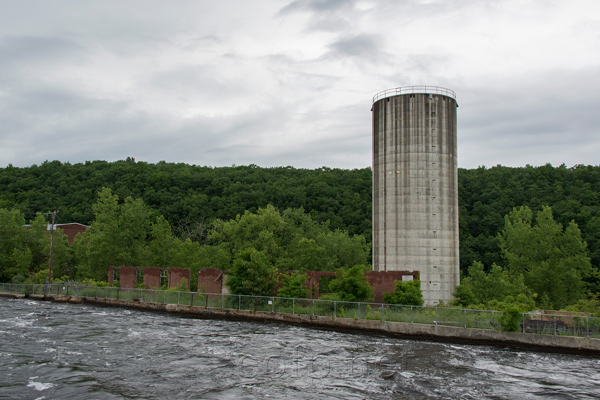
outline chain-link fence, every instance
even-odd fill
[[[501,311],[463,309],[447,307],[438,307],[395,305],[376,303],[323,300],[223,294],[212,294],[165,290],[143,289],[128,289],[113,287],[93,287],[70,284],[18,284],[0,283],[0,292],[25,295],[58,295],[121,300],[163,304],[172,304],[227,309],[309,315],[339,318],[347,318],[447,326],[496,330],[508,330],[509,322],[513,329],[525,333],[600,338],[600,318],[592,317],[578,313],[560,313],[550,314],[540,311],[513,315],[513,321],[506,322],[509,317]]]

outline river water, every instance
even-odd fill
[[[0,398],[21,399],[165,399],[429,399],[505,399],[591,399],[600,397],[600,359],[578,355],[530,352],[488,346],[447,344],[327,331],[275,324],[193,319],[170,314],[124,309],[0,298]]]

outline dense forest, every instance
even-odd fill
[[[271,205],[280,210],[303,207],[318,222],[328,221],[332,228],[346,229],[350,234],[363,234],[370,242],[371,232],[371,172],[370,168],[350,170],[323,168],[315,170],[297,169],[292,167],[262,168],[253,165],[216,168],[160,162],[156,164],[128,160],[115,162],[95,161],[82,164],[72,164],[53,161],[25,168],[6,167],[0,170],[0,208],[17,209],[24,213],[33,215],[39,211],[58,210],[57,223],[76,222],[89,225],[94,219],[92,204],[96,201],[98,191],[106,187],[122,199],[129,197],[142,199],[144,203],[161,215],[175,228],[183,231],[199,224],[207,224],[216,219],[231,219],[246,211],[255,212],[261,207]]]
[[[120,198],[138,198],[170,223],[178,237],[202,241],[211,223],[217,219],[225,220],[272,205],[278,210],[301,207],[318,223],[329,221],[330,229],[344,229],[351,235],[360,234],[371,242],[371,191],[372,173],[370,168],[348,170],[324,168],[312,170],[289,167],[263,168],[253,165],[215,168],[162,162],[152,164],[129,159],[115,162],[97,161],[75,164],[52,161],[24,168],[8,167],[0,169],[0,208],[19,210],[31,219],[38,212],[58,210],[57,223],[76,222],[90,225],[94,218],[92,205],[97,199],[97,193],[105,186]],[[465,271],[474,261],[480,261],[488,268],[502,259],[498,238],[507,214],[515,207],[526,206],[535,212],[551,206],[555,220],[564,226],[575,220],[588,247],[592,265],[598,267],[600,263],[600,166],[547,166],[514,168],[499,166],[489,168],[459,169],[460,240],[461,270]]]
[[[154,266],[184,266],[192,269],[191,289],[196,290],[198,269],[212,267],[228,271],[230,289],[240,294],[271,294],[279,281],[285,294],[304,297],[303,270],[336,271],[336,278],[329,283],[331,299],[367,300],[373,294],[362,273],[370,264],[372,169],[347,170],[324,168],[311,170],[289,167],[261,168],[254,165],[214,168],[162,162],[151,164],[130,159],[116,162],[93,161],[75,165],[53,161],[25,168],[6,167],[0,170],[0,281],[42,282],[48,278],[49,239],[46,234],[47,212],[58,210],[56,223],[77,222],[89,225],[88,231],[70,246],[64,235],[57,235],[53,248],[53,278],[106,280],[109,265]],[[528,311],[536,307],[587,311],[600,314],[600,203],[600,166],[555,167],[547,165],[538,167],[459,169],[460,241],[462,280],[455,293],[454,306]],[[422,304],[418,287],[398,286],[388,298]]]

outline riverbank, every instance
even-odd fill
[[[301,314],[293,314],[276,312],[245,310],[147,302],[140,300],[128,300],[60,295],[38,295],[32,294],[24,295],[18,294],[0,293],[0,296],[16,299],[28,298],[38,300],[77,304],[83,303],[113,307],[124,307],[152,311],[168,312],[196,318],[259,321],[280,323],[347,332],[378,334],[408,339],[500,346],[509,346],[531,351],[542,351],[574,353],[587,355],[600,356],[600,339],[557,335],[549,335],[447,326],[362,319],[333,317]]]

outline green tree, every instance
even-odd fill
[[[308,289],[304,285],[307,279],[308,279],[308,275],[296,271],[289,273],[280,273],[279,275],[281,282],[281,286],[278,291],[278,297],[295,298],[308,298],[310,293]]]
[[[52,279],[74,279],[76,272],[74,268],[74,247],[70,246],[68,242],[68,238],[61,229],[56,229],[54,233],[52,273]],[[50,245],[48,242],[48,249]]]
[[[12,210],[0,209],[0,281],[8,282],[12,280],[14,276],[25,278],[42,270],[48,268],[48,263],[50,239],[47,233],[47,224],[43,215],[38,213],[29,225],[25,225],[25,220],[22,213],[17,210]]]
[[[235,254],[244,249],[253,248],[266,253],[271,264],[282,270],[314,270],[333,271],[337,268],[367,263],[370,247],[361,235],[350,237],[348,233],[338,229],[332,232],[326,223],[317,223],[301,209],[297,210],[287,210],[282,214],[269,204],[266,208],[259,208],[256,213],[246,212],[232,220],[226,221],[216,220],[208,235],[208,241],[212,247],[217,247],[229,256],[230,265]]]
[[[198,246],[200,245],[189,238],[182,242],[176,241],[174,247],[170,250],[171,256],[171,266],[182,268],[189,268],[191,277],[190,282],[190,289],[193,291],[201,290],[203,288],[198,288],[198,273],[201,268],[207,264],[206,260],[207,256],[203,250],[205,248]]]
[[[399,280],[395,280],[395,290],[391,293],[384,293],[384,299],[385,303],[390,304],[410,305],[421,306],[424,304],[421,288],[421,284],[419,280],[403,282]]]
[[[13,277],[17,275],[24,277],[28,276],[30,273],[30,268],[32,264],[33,258],[32,252],[28,247],[22,248],[15,247],[12,252],[5,267],[5,272],[7,276]]]
[[[157,267],[184,267],[176,264],[173,260],[175,253],[179,243],[173,235],[170,224],[165,220],[163,216],[158,216],[155,221],[150,225],[150,241],[148,245],[148,264]]]
[[[269,256],[265,250],[261,251],[253,248],[246,248],[238,252],[234,258],[232,268],[231,266],[226,283],[232,294],[268,296],[272,295],[276,284],[276,268],[270,263]]]
[[[500,315],[499,320],[502,331],[516,332],[520,330],[519,324],[522,320],[522,312],[518,306],[511,305],[504,310]]]
[[[455,289],[454,294],[453,292],[454,300],[451,304],[458,307],[468,308],[466,307],[476,304],[480,304],[476,299],[470,287],[463,284],[459,284]]]
[[[41,213],[37,213],[35,218],[31,220],[29,226],[25,231],[25,239],[26,245],[31,251],[32,258],[29,273],[35,273],[43,269],[47,269],[49,264],[48,264],[50,241],[50,237],[48,234],[48,224],[45,218]]]
[[[487,305],[494,301],[502,302],[509,296],[517,296],[521,294],[529,295],[529,290],[524,282],[523,275],[518,271],[510,271],[498,265],[493,264],[489,272],[485,272],[484,265],[480,262],[475,262],[468,268],[468,276],[462,278],[461,283],[456,289],[454,294],[455,300],[454,305],[460,306],[479,305]]]
[[[595,273],[595,269],[591,265],[588,255],[586,243],[582,240],[580,231],[577,224],[572,220],[564,231],[562,225],[554,221],[551,208],[544,207],[537,213],[535,225],[532,221],[532,211],[525,206],[512,211],[505,219],[505,227],[499,235],[501,250],[510,270],[523,274],[525,284],[538,295],[538,300],[545,299],[554,309],[560,309],[568,305],[573,304],[586,296],[587,286],[583,279]]]
[[[33,257],[30,249],[26,246],[25,237],[25,220],[22,213],[17,210],[0,209],[0,279],[3,283],[11,281],[12,277],[17,275],[28,276]]]
[[[333,271],[335,261],[324,247],[320,246],[315,239],[301,237],[297,237],[294,241],[289,244],[286,249],[286,254],[278,260],[278,267],[283,270],[291,270],[304,271],[308,270],[327,271]]]
[[[372,299],[374,290],[369,284],[367,278],[364,274],[365,271],[370,270],[370,267],[366,265],[356,265],[352,267],[339,269],[336,273],[336,277],[329,284],[329,291],[333,294],[335,298],[341,301],[367,301]]]
[[[121,250],[119,254],[119,265],[139,266],[145,264],[146,247],[148,244],[148,238],[151,228],[151,220],[152,212],[144,203],[142,199],[138,198],[127,197],[121,206],[118,221],[118,229],[119,249]]]
[[[321,246],[324,247],[326,252],[331,258],[331,262],[335,268],[349,268],[356,265],[369,263],[371,245],[365,241],[364,236],[358,235],[351,236],[345,231],[337,229],[333,231],[328,230],[319,234],[315,241]]]
[[[95,215],[95,219],[85,233],[80,238],[81,242],[77,247],[77,257],[81,264],[77,267],[81,278],[90,278],[96,280],[102,281],[107,279],[108,268],[111,264],[116,265],[124,265],[119,262],[121,253],[119,235],[120,235],[118,219],[120,210],[118,202],[118,196],[113,194],[111,190],[107,188],[103,188],[98,194],[98,200],[92,207]]]
[[[265,208],[259,209],[257,213],[252,213],[247,211],[242,215],[238,215],[234,220],[226,221],[218,220],[213,224],[213,228],[208,235],[208,242],[219,246],[228,252],[231,260],[242,250],[249,249],[255,249],[264,253],[267,257],[270,264],[273,264],[276,259],[281,253],[281,233],[283,229],[284,222],[280,214],[273,206],[270,205]]]
[[[126,198],[123,204],[119,204],[118,195],[113,195],[111,189],[103,188],[98,194],[98,201],[93,205],[95,220],[82,238],[77,251],[78,259],[81,264],[79,271],[83,278],[89,278],[101,281],[106,280],[109,265],[126,266],[140,266],[146,264],[148,255],[147,248],[147,240],[151,225],[151,211],[140,199]]]

